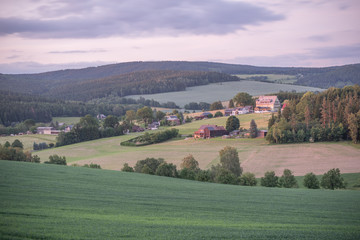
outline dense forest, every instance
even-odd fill
[[[277,74],[296,75],[298,80],[295,84],[325,88],[334,87],[342,87],[346,85],[360,84],[360,64],[321,68],[298,68],[276,67],[259,67],[244,65],[228,64],[209,62],[192,62],[166,61],[164,62],[134,62],[114,64],[81,69],[65,70],[34,74],[0,74],[0,83],[3,90],[8,90],[16,92],[31,93],[40,95],[55,96],[61,99],[65,99],[70,96],[72,100],[78,100],[89,99],[89,94],[96,94],[91,97],[98,98],[108,93],[109,89],[104,85],[110,84],[115,90],[119,96],[124,96],[132,94],[141,94],[165,92],[183,90],[189,86],[204,85],[212,82],[235,81],[231,77],[224,74]],[[90,91],[88,92],[87,84],[100,89],[94,92]],[[217,75],[213,72],[220,73],[224,75]],[[76,92],[80,92],[77,98]]]
[[[125,116],[126,111],[131,110],[135,111],[145,106],[153,107],[180,108],[173,102],[169,102],[161,104],[157,101],[141,98],[136,100],[127,98],[121,98],[115,95],[106,96],[106,98],[94,99],[88,102],[57,100],[50,98],[28,94],[20,94],[12,92],[0,90],[0,125],[10,126],[16,123],[22,122],[28,119],[32,119],[36,122],[48,123],[52,121],[52,117],[81,117],[87,114],[94,116],[99,114],[119,116]]]
[[[282,111],[278,112],[277,116],[274,115],[270,118],[268,127],[269,131],[266,138],[269,142],[274,143],[312,142],[323,141],[338,141],[344,139],[350,139],[355,143],[360,140],[360,85],[355,85],[342,88],[330,88],[323,92],[316,94],[309,91],[300,98],[300,95],[296,94],[284,102],[285,106]]]
[[[360,64],[355,64],[353,65],[345,65],[347,66],[328,68],[330,70],[322,73],[310,73],[305,75],[298,78],[296,84],[322,88],[337,87],[344,87],[344,86],[357,84],[360,85]]]
[[[144,71],[142,72],[137,72],[120,75],[101,79],[91,80],[85,82],[71,83],[50,89],[46,95],[54,97],[58,99],[67,99],[85,101],[95,98],[99,98],[104,97],[110,94],[114,94],[121,97],[138,94],[150,94],[177,91],[184,91],[187,87],[205,85],[210,83],[234,81],[240,81],[237,77],[225,74],[213,72],[206,72],[162,71]]]

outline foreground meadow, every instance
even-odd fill
[[[0,239],[7,239],[327,239],[360,239],[360,207],[358,203],[360,191],[345,191],[289,189],[273,189],[258,187],[244,187],[206,183],[132,173],[72,167],[16,162],[0,161],[1,184],[0,189]]]

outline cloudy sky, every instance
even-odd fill
[[[317,67],[360,63],[360,0],[172,0],[84,0],[80,1],[66,0],[0,0],[0,73],[30,73],[69,68],[75,68],[130,61],[157,61],[166,60],[209,61],[266,66],[294,66]]]

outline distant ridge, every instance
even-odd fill
[[[100,83],[102,81],[104,83],[111,80],[115,87],[114,91],[120,92],[122,82],[118,82],[114,85],[114,81],[136,82],[138,77],[145,74],[139,72],[145,72],[151,81],[155,81],[154,77],[164,80],[168,78],[171,71],[177,72],[177,80],[172,82],[174,85],[181,77],[180,71],[186,75],[186,79],[191,82],[192,87],[194,82],[202,82],[198,85],[209,84],[204,81],[194,81],[193,77],[201,75],[205,78],[204,72],[212,72],[224,74],[216,81],[229,81],[229,77],[225,74],[278,74],[297,75],[298,77],[296,84],[300,85],[324,88],[335,87],[342,87],[346,85],[360,84],[360,64],[320,68],[277,67],[259,67],[247,65],[230,64],[211,62],[166,61],[160,61],[158,62],[130,62],[114,64],[78,69],[73,69],[63,70],[34,74],[0,74],[0,82],[2,89],[17,92],[24,92],[42,95],[58,95],[57,92],[67,93],[66,86],[86,86],[86,83],[92,83],[95,88],[94,82]],[[165,92],[172,88],[169,86],[170,82],[167,80],[167,87],[159,92]],[[72,88],[73,96],[76,96],[76,89]],[[146,79],[142,79],[141,82],[146,85]],[[109,94],[107,92],[99,93],[99,95]],[[203,72],[200,74],[195,74],[195,72]],[[87,95],[84,91],[82,94]]]

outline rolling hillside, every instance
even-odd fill
[[[0,239],[7,239],[327,239],[360,239],[360,206],[358,202],[360,191],[344,191],[289,189],[279,189],[259,187],[247,187],[213,184],[140,174],[72,167],[16,162],[0,161],[0,174],[1,178],[0,193]]]
[[[3,90],[31,93],[58,97],[77,100],[83,100],[85,95],[91,98],[103,96],[110,93],[108,88],[103,88],[104,85],[110,84],[113,89],[119,96],[124,96],[132,94],[138,94],[176,91],[185,87],[208,84],[203,81],[195,81],[200,74],[205,78],[217,78],[216,82],[235,81],[229,80],[230,76],[224,74],[276,74],[297,75],[298,79],[295,83],[300,85],[304,85],[325,88],[334,86],[339,87],[350,84],[360,84],[360,64],[323,68],[294,68],[264,67],[206,62],[169,62],[136,62],[122,63],[89,68],[72,70],[65,70],[36,74],[0,74],[0,83]],[[86,86],[97,88],[97,92],[88,88]],[[172,75],[176,72],[177,77],[175,82]],[[154,91],[154,83],[155,81],[158,88]],[[216,72],[224,75],[212,75]],[[142,88],[137,90],[140,83]],[[208,72],[208,75],[204,76],[204,72]],[[70,90],[74,93],[69,95]],[[180,80],[179,86],[177,85]]]

